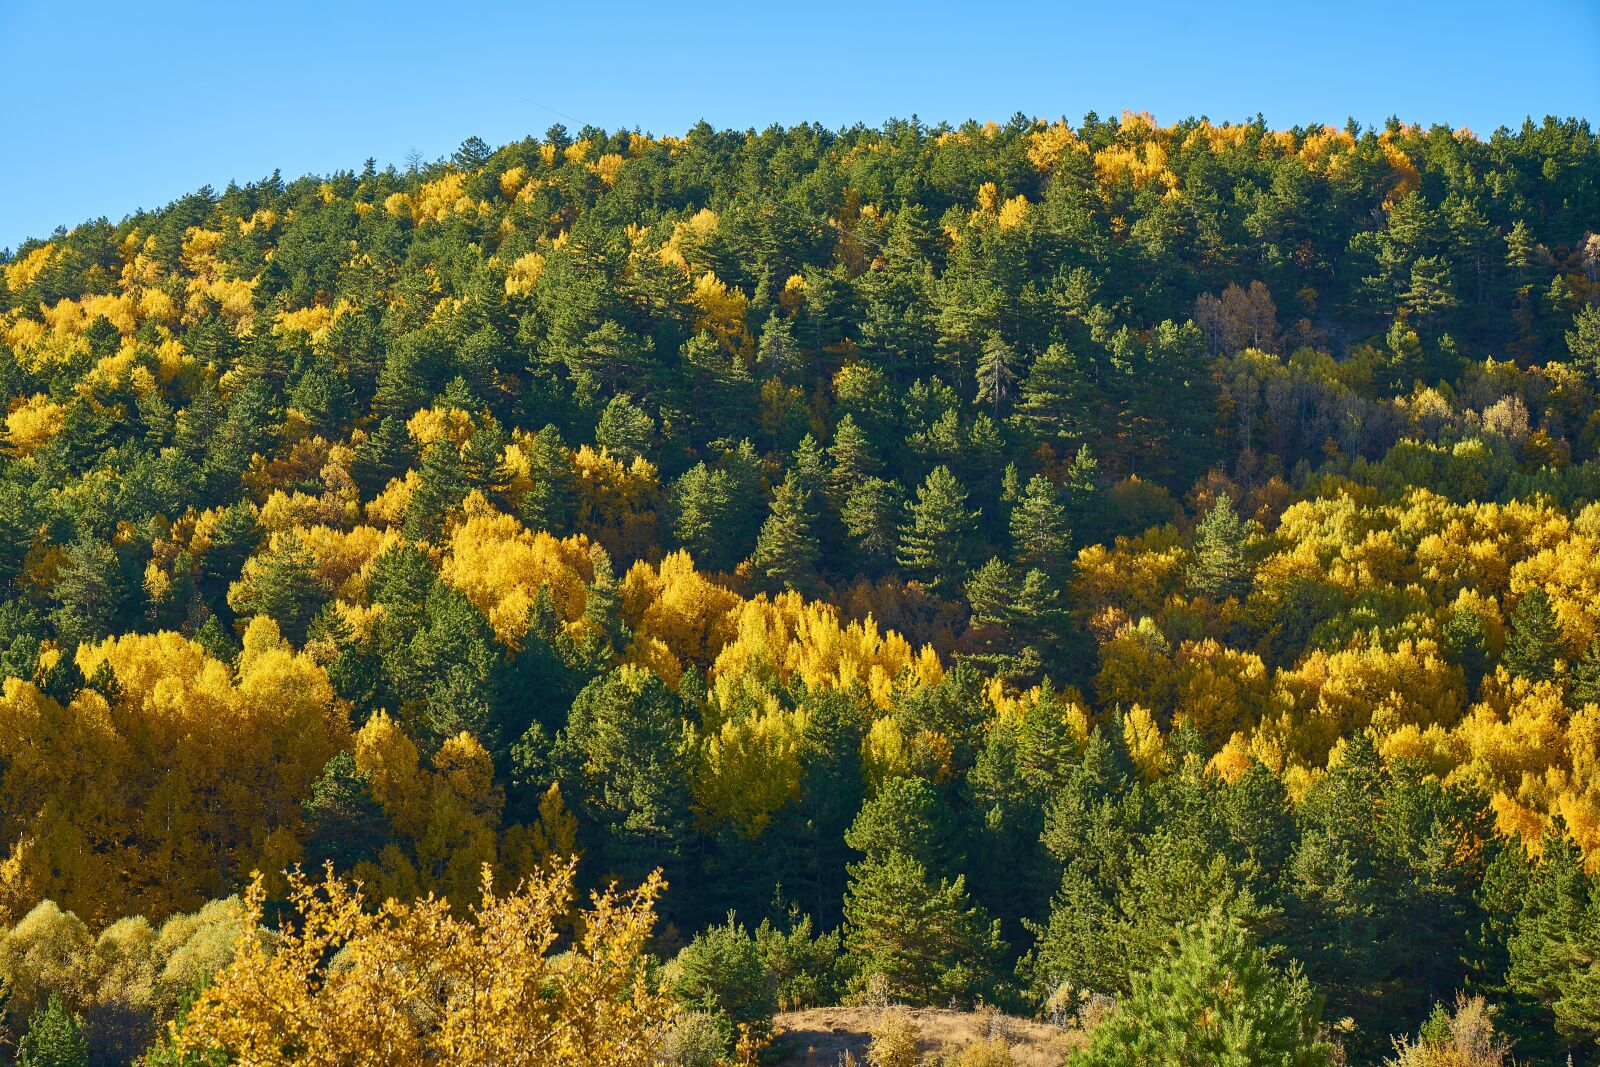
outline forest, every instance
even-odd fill
[[[157,210],[86,222],[0,254],[0,1035],[0,1062],[54,1065],[499,1064],[712,1065],[782,1062],[775,1013],[844,1003],[997,1010],[1075,1030],[1067,1064],[1600,1064],[1600,141],[1584,120],[1550,118],[1512,130],[1178,122],[1128,112],[1109,120],[690,130],[682,137],[561,126],[497,149],[470,137],[450,159],[200,190]],[[999,1038],[941,1058],[950,1067],[1013,1063]],[[888,1024],[869,1054],[873,1067],[918,1063]]]

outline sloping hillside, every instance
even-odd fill
[[[907,1013],[917,1028],[923,1053],[951,1051],[996,1035],[1010,1043],[1017,1067],[1060,1067],[1068,1053],[1085,1042],[1083,1030],[1056,1026],[988,1011],[966,1012],[943,1009],[919,1009]],[[872,1029],[883,1014],[883,1008],[840,1006],[780,1014],[776,1019],[778,1062],[785,1067],[836,1067],[848,1051],[863,1065]]]

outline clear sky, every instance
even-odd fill
[[[1166,2],[866,2],[746,0],[742,3],[441,1],[368,4],[347,0],[183,3],[160,0],[0,0],[0,248],[102,215],[116,219],[205,185],[359,168],[367,157],[400,165],[411,151],[438,158],[473,133],[496,145],[562,123],[676,133],[700,121],[741,128],[815,120],[832,127],[916,115],[927,122],[1007,118],[1017,112],[1052,118],[1148,109],[1164,122],[1202,113],[1218,121],[1263,115],[1274,126],[1387,118],[1470,126],[1481,134],[1548,114],[1600,120],[1600,0]]]

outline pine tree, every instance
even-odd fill
[[[530,485],[517,504],[518,515],[531,530],[548,532],[559,537],[568,531],[576,487],[576,478],[568,452],[559,432],[553,425],[548,425],[528,439],[523,451],[528,460]]]
[[[878,471],[881,465],[869,440],[851,415],[845,413],[835,428],[833,442],[828,449],[828,456],[832,464],[830,480],[832,498],[841,505],[853,489]]]
[[[1592,703],[1600,704],[1600,641],[1592,641],[1585,653],[1573,667],[1571,697],[1572,702],[1576,707]]]
[[[1475,611],[1463,606],[1457,606],[1451,611],[1442,628],[1443,648],[1446,654],[1462,671],[1468,696],[1475,694],[1488,669],[1489,659],[1486,634],[1482,618]]]
[[[757,346],[757,364],[762,374],[787,379],[797,376],[802,369],[806,360],[806,353],[794,336],[789,322],[773,312],[762,326]]]
[[[85,535],[67,546],[65,563],[58,576],[52,593],[60,603],[53,616],[58,632],[69,648],[76,642],[96,641],[112,632],[117,623],[126,594],[126,587],[117,553],[105,540]]]
[[[899,484],[881,478],[869,477],[850,488],[841,508],[841,518],[845,531],[845,538],[855,566],[869,575],[877,574],[894,563],[897,544],[898,526],[905,504]]]
[[[1541,589],[1533,588],[1523,593],[1512,610],[1508,634],[1501,662],[1512,674],[1534,681],[1546,681],[1554,677],[1556,662],[1561,653],[1561,633],[1548,597]]]
[[[563,794],[574,799],[580,828],[594,834],[604,868],[632,881],[666,862],[670,874],[690,832],[689,755],[685,746],[683,705],[679,697],[651,672],[626,665],[592,681],[573,702],[567,725],[558,736],[551,758],[562,774]]]
[[[865,855],[867,861],[882,861],[895,852],[903,852],[937,875],[958,866],[954,843],[957,830],[954,813],[932,784],[918,776],[891,778],[881,785],[877,794],[864,804],[844,836],[846,844]]]
[[[605,448],[626,467],[635,460],[650,453],[655,439],[656,425],[649,415],[623,394],[612,398],[601,414],[595,433],[595,442]]]
[[[468,468],[457,445],[447,437],[430,443],[423,453],[416,487],[407,505],[402,530],[407,538],[414,541],[432,541],[441,536],[447,515],[459,506],[471,488]]]
[[[1018,360],[1015,352],[997,333],[990,335],[981,353],[976,369],[977,389],[977,399],[979,403],[992,402],[994,418],[999,418],[1002,404],[1011,398],[1016,381]]]
[[[748,502],[736,498],[731,478],[724,471],[712,470],[702,461],[682,475],[673,487],[671,495],[671,521],[673,533],[679,545],[688,550],[699,568],[710,571],[729,571],[736,563],[729,542],[728,532],[737,511],[742,510]]]
[[[28,1030],[18,1044],[17,1067],[89,1067],[88,1047],[77,1020],[67,1009],[59,996],[52,994],[48,999],[47,1004],[30,1019]]]
[[[1213,1067],[1220,1064],[1277,1065],[1281,1067],[1324,1067],[1333,1063],[1333,1047],[1318,1038],[1320,1007],[1307,981],[1294,969],[1281,974],[1237,924],[1214,917],[1182,933],[1173,956],[1134,982],[1132,995],[1120,1004],[1111,1019],[1093,1031],[1088,1048],[1068,1059],[1071,1067]]]
[[[241,615],[262,614],[274,619],[284,637],[297,645],[304,643],[311,623],[322,606],[324,594],[316,579],[314,559],[305,548],[297,532],[291,531],[283,535],[265,559],[265,568],[247,585],[241,584],[239,595],[230,597],[231,604]]]
[[[604,645],[619,655],[632,637],[621,618],[619,584],[609,555],[600,545],[592,545],[590,552],[593,579],[590,584],[585,602],[584,618],[599,636]]]
[[[1021,399],[1015,416],[1036,436],[1047,440],[1060,437],[1079,438],[1088,436],[1093,432],[1092,407],[1095,393],[1080,360],[1064,345],[1052,345],[1035,359],[1021,387]]]
[[[1065,507],[1055,486],[1042,475],[1034,475],[1027,484],[1009,519],[1014,561],[1020,566],[1036,568],[1055,577],[1064,576],[1069,568],[1071,532]]]
[[[942,1005],[952,998],[969,1001],[982,994],[993,980],[994,969],[1006,948],[1000,937],[999,924],[969,899],[963,878],[933,880],[924,866],[903,852],[895,851],[879,859],[869,859],[848,868],[851,880],[845,898],[846,942],[862,982],[880,975],[894,998],[921,1005]]]
[[[921,580],[931,589],[942,592],[959,582],[965,570],[978,513],[966,508],[967,494],[949,468],[941,465],[933,470],[919,489],[917,502],[910,507],[909,521],[901,532],[897,556],[898,561],[912,576]]]
[[[802,487],[798,474],[792,468],[775,493],[769,516],[761,528],[751,560],[752,567],[765,589],[773,593],[788,589],[807,591],[814,589],[817,583],[815,568],[819,553],[815,531],[816,519],[814,497]]]
[[[1191,593],[1220,601],[1232,597],[1243,598],[1249,588],[1251,574],[1245,555],[1246,527],[1235,512],[1231,498],[1227,493],[1221,493],[1206,517],[1196,526],[1187,578]]]
[[[1565,336],[1569,352],[1578,365],[1584,369],[1593,383],[1600,384],[1600,306],[1587,304],[1574,316],[1572,330],[1567,331]]]
[[[369,778],[357,768],[351,754],[343,751],[328,762],[301,806],[307,827],[306,866],[315,869],[331,861],[337,871],[348,874],[360,860],[376,858],[388,840],[388,820],[372,793]]]
[[[719,1014],[735,1024],[743,1024],[763,1033],[768,1030],[777,1007],[776,985],[754,937],[730,913],[726,924],[707,927],[677,954],[668,982],[668,991],[679,1003],[696,1010]]]
[[[1591,962],[1600,950],[1600,892],[1585,868],[1579,849],[1563,836],[1552,833],[1544,838],[1540,860],[1524,894],[1508,943],[1509,965],[1506,982],[1511,990],[1551,1010],[1556,1028],[1568,1053],[1576,1046],[1591,1047],[1600,1034],[1600,987]]]

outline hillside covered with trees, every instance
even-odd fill
[[[1128,112],[1112,121],[690,131],[682,138],[564,127],[496,149],[470,138],[449,161],[200,190],[161,209],[27,241],[0,264],[0,676],[0,980],[6,1032],[23,1064],[510,1063],[728,1063],[759,1060],[773,1013],[838,1003],[991,1004],[1045,1020],[1100,1019],[1070,1063],[1484,1063],[1600,1060],[1600,140],[1577,119],[1496,131],[1156,122]],[[1444,1058],[1472,1029],[1484,1059]]]

